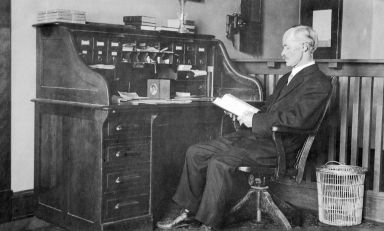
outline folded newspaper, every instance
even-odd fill
[[[260,110],[230,94],[226,94],[220,98],[219,97],[214,100],[213,103],[218,106],[227,111],[237,116],[241,116],[242,115],[247,111],[249,111],[255,113],[259,112]]]

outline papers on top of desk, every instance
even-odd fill
[[[130,104],[136,105],[137,104],[150,104],[154,105],[163,104],[187,104],[193,102],[190,100],[174,100],[156,99],[147,99],[143,100],[134,100],[130,101]]]
[[[124,101],[136,99],[142,98],[141,96],[140,98],[136,92],[122,92],[118,91],[118,92],[120,96],[121,97],[125,100]],[[146,96],[145,98],[147,98]]]
[[[211,97],[207,97],[204,95],[190,95],[190,93],[186,92],[176,92],[176,95],[173,100],[183,100],[200,101],[211,101],[215,98]]]
[[[193,101],[189,99],[176,99],[172,100],[168,99],[151,99],[147,97],[141,97],[135,92],[122,92],[118,91],[118,92],[120,96],[117,96],[113,95],[112,98],[112,103],[117,104],[119,104],[123,102],[129,102],[130,105],[147,104],[155,104],[153,105],[162,104],[185,104],[190,103]]]
[[[178,66],[177,70],[180,71],[188,71],[192,72],[194,77],[200,76],[204,76],[207,75],[207,71],[205,70],[194,70],[192,69],[192,65],[178,65]]]

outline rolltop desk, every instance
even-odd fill
[[[35,104],[35,191],[38,201],[37,217],[70,230],[118,230],[153,229],[155,222],[161,218],[165,201],[169,201],[177,186],[182,170],[186,150],[190,145],[218,137],[222,134],[223,111],[209,102],[212,98],[228,93],[253,102],[262,100],[262,93],[258,81],[237,71],[229,59],[223,43],[210,35],[180,34],[173,32],[146,31],[129,29],[121,25],[99,24],[94,23],[80,24],[55,23],[34,25],[37,32],[37,81],[36,98],[32,100]],[[129,103],[114,103],[111,97],[121,91],[137,92],[139,96],[147,96],[147,79],[170,79],[170,95],[172,99],[176,91],[187,91],[194,95],[203,95],[203,100],[185,104],[133,105]],[[178,71],[180,65],[192,65],[192,69],[206,71],[205,75],[196,77],[188,75],[189,71]],[[109,68],[94,68],[95,63]]]

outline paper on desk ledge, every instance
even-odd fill
[[[176,92],[176,96],[181,97],[189,97],[192,95],[188,92]]]
[[[187,71],[191,70],[192,66],[193,65],[178,65],[178,66],[177,70],[180,71]]]
[[[96,65],[89,65],[90,68],[105,69],[114,69],[115,67],[116,66],[112,65],[98,64],[94,64]]]
[[[123,98],[119,96],[113,95],[111,99],[113,105],[114,104],[120,104],[121,102],[128,101],[128,100]]]
[[[207,71],[205,70],[189,70],[194,73],[194,77],[207,75]]]
[[[135,92],[122,92],[118,91],[118,92],[120,96],[121,97],[127,100],[138,99],[139,97],[137,93]]]

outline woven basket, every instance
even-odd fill
[[[350,226],[360,224],[362,220],[363,199],[365,174],[368,170],[362,167],[356,166],[345,165],[335,161],[330,161],[324,165],[317,167],[316,172],[318,196],[319,212],[319,220],[326,224],[338,226]],[[332,165],[329,163],[337,163],[337,165]]]

